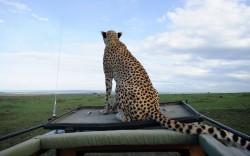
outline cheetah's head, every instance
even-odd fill
[[[117,32],[110,30],[110,31],[104,32],[103,31],[101,32],[103,37],[104,42],[106,46],[110,45],[118,41],[119,41],[120,36],[121,38],[122,32],[115,33]]]

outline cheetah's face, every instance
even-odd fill
[[[102,34],[105,45],[107,46],[111,44],[113,43],[111,42],[115,42],[118,41],[122,34],[122,32],[115,33],[117,32],[111,30],[110,31],[104,32],[103,31],[101,32]]]

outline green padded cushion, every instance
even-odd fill
[[[31,139],[16,145],[12,147],[7,149],[0,152],[0,156],[27,156],[32,154],[40,150],[40,140],[38,139]]]
[[[157,129],[155,130],[128,130],[106,131],[102,131],[80,132],[63,134],[51,135],[45,135],[37,137],[41,140],[41,149],[66,148],[71,148],[85,146],[90,146],[113,145],[145,145],[168,144],[198,144],[198,137],[184,134],[177,132],[171,131],[164,129]]]

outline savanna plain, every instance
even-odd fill
[[[184,101],[188,100],[188,103],[200,113],[233,128],[250,136],[250,93],[203,93],[201,94],[160,94],[160,102],[180,101]],[[50,94],[41,94],[43,95],[33,94],[28,95],[26,94],[8,94],[10,95],[0,94],[0,136],[2,136],[44,123],[52,116],[52,112],[54,101],[54,95]],[[94,94],[61,94],[57,95],[57,115],[60,115],[79,106],[96,105],[104,105],[104,95],[102,94],[92,93]],[[7,148],[38,135],[41,135],[49,131],[43,129],[39,129],[34,131],[11,138],[0,142],[0,150]]]

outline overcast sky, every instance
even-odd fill
[[[121,40],[146,69],[156,89],[160,92],[250,92],[250,0],[73,0],[69,1],[61,0],[0,0],[0,91],[29,90],[55,90],[56,86],[59,48],[61,52],[59,66],[58,90],[105,90],[102,60],[104,49],[104,45],[100,31],[114,30],[123,32]],[[61,43],[60,49],[60,34],[62,24]]]

